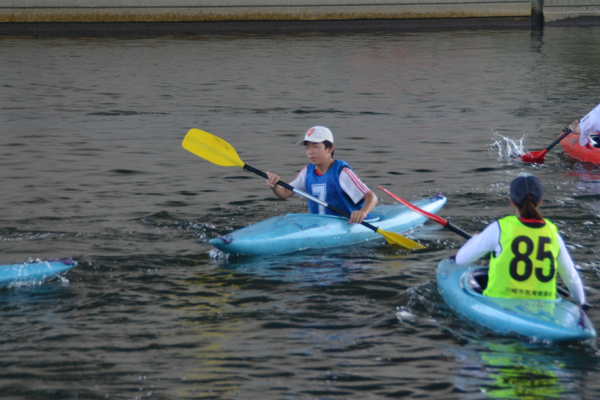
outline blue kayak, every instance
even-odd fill
[[[6,285],[12,283],[37,283],[47,278],[55,276],[59,273],[71,269],[79,264],[71,259],[67,260],[52,260],[28,263],[30,262],[5,265],[0,265],[0,285]]]
[[[560,297],[553,300],[531,300],[498,298],[483,296],[481,293],[487,282],[487,267],[473,265],[459,266],[452,260],[444,259],[439,263],[436,277],[439,290],[446,303],[460,315],[501,335],[518,335],[527,337],[536,341],[578,341],[595,338],[597,334],[593,325],[583,310],[578,306]]]
[[[222,251],[233,254],[262,255],[284,254],[309,249],[319,249],[350,245],[379,239],[384,240],[382,235],[360,224],[350,224],[347,218],[329,215],[305,214],[288,214],[283,216],[271,218],[246,227],[223,236],[210,240],[211,245]],[[402,205],[395,204],[378,206],[371,212],[373,219],[365,221],[383,230],[398,233],[406,232],[425,222],[427,218],[418,214]],[[415,205],[431,213],[437,212],[448,200],[444,197],[439,195],[430,198],[414,201]]]

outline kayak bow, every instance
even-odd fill
[[[54,276],[61,272],[68,270],[77,266],[77,262],[70,259],[66,260],[52,260],[36,262],[31,263],[27,262],[15,264],[4,265],[0,265],[0,284],[22,283],[24,282],[35,283]]]

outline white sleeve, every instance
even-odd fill
[[[339,179],[341,188],[352,200],[356,204],[363,199],[365,194],[369,192],[370,190],[358,177],[350,168],[344,167],[340,173]]]
[[[599,104],[581,119],[579,124],[581,133],[580,137],[579,142],[582,147],[588,143],[588,137],[592,134],[598,132],[600,129],[600,104]]]
[[[303,192],[307,192],[306,187],[306,183],[307,167],[304,167],[298,174],[296,178],[291,182],[288,184],[293,187]]]
[[[465,243],[459,250],[455,258],[457,264],[462,265],[471,263],[494,251],[499,254],[501,250],[499,243],[500,235],[500,228],[497,220],[489,225],[479,234],[474,236]]]
[[[585,304],[585,295],[582,282],[566,246],[561,236],[559,234],[558,239],[560,250],[558,258],[558,264],[557,269],[562,279],[567,286],[571,294],[573,301],[581,304]]]

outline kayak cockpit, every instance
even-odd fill
[[[467,287],[474,292],[479,294],[483,294],[483,291],[487,288],[488,278],[488,268],[476,268],[468,271],[466,278]]]
[[[488,275],[489,267],[479,267],[477,268],[473,268],[466,271],[461,278],[461,285],[464,290],[471,295],[478,296],[484,296],[483,293],[487,287],[488,281]],[[559,301],[563,299],[557,294],[556,299],[547,299],[543,301]]]
[[[521,299],[490,297],[482,294],[488,284],[488,267],[476,265],[457,265],[452,259],[443,259],[438,265],[436,278],[439,290],[445,302],[462,316],[478,325],[484,326],[497,334],[523,336],[538,341],[578,341],[593,338],[597,335],[592,323],[581,308],[575,304],[558,296],[554,299]]]
[[[371,215],[372,218],[364,220],[364,222],[372,224],[373,223],[377,222],[381,220],[382,216],[381,214],[377,214],[372,212]]]

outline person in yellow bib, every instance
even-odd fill
[[[521,175],[511,182],[509,197],[510,203],[515,210],[515,214],[500,219],[490,224],[478,235],[474,236],[461,247],[455,258],[458,265],[469,264],[491,253],[489,267],[487,288],[482,293],[487,296],[506,298],[533,299],[556,299],[556,276],[558,272],[570,291],[574,302],[584,305],[585,295],[582,282],[564,242],[554,224],[542,216],[538,209],[542,202],[543,190],[540,180],[532,175]]]

